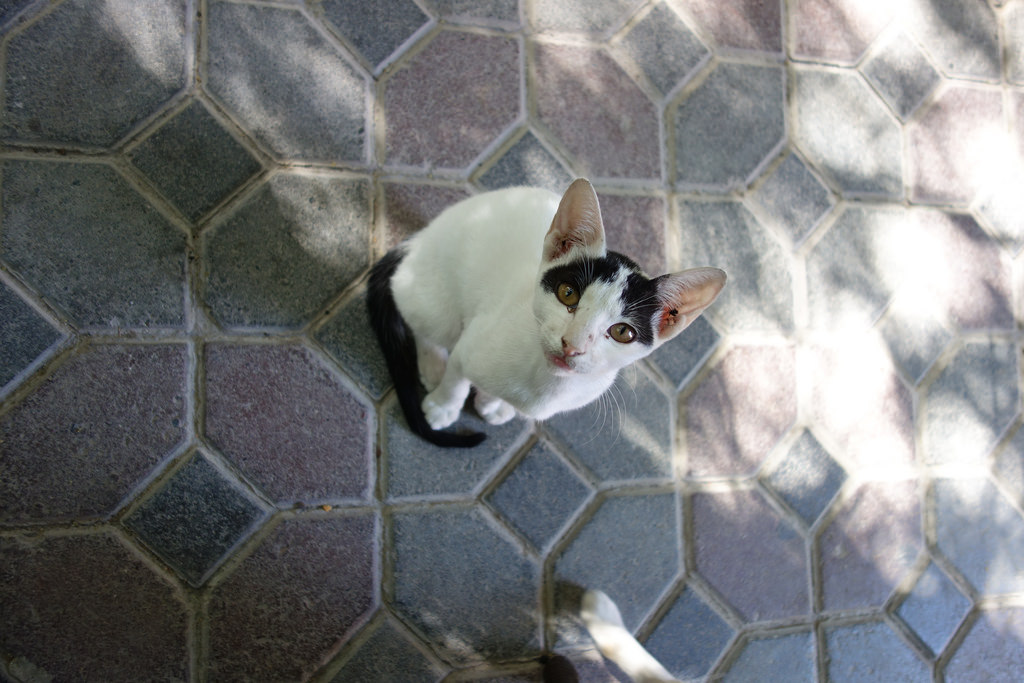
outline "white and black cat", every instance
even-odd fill
[[[412,430],[435,445],[472,448],[485,438],[480,434],[462,434],[440,431],[457,420],[471,387],[476,389],[475,410],[490,424],[502,424],[518,413],[539,420],[589,404],[612,385],[620,369],[645,356],[684,329],[718,296],[727,276],[718,268],[697,268],[649,279],[630,258],[608,250],[597,196],[588,180],[577,179],[561,198],[544,189],[516,188],[479,194],[451,206],[426,227],[383,257],[371,270],[368,295],[369,315],[396,387],[399,403]],[[417,376],[429,392],[420,402]]]

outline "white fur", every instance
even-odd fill
[[[620,321],[619,286],[596,282],[586,289],[577,309],[571,312],[539,284],[541,273],[584,252],[598,257],[606,252],[596,196],[587,181],[573,183],[560,205],[560,197],[543,189],[517,188],[480,194],[450,207],[407,242],[406,253],[391,282],[397,308],[415,335],[424,383],[430,391],[423,403],[424,413],[433,429],[442,429],[456,420],[472,384],[478,389],[477,408],[487,421],[497,424],[511,419],[516,411],[532,419],[543,420],[559,412],[582,407],[600,396],[614,381],[618,370],[653,350],[638,343],[621,344],[608,337],[607,328]],[[570,357],[563,353],[564,342],[580,352]]]
[[[583,597],[581,607],[581,617],[601,653],[618,666],[637,683],[679,683],[632,635],[625,627],[620,613],[614,602],[603,592],[596,590],[588,590]]]

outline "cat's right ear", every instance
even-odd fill
[[[581,178],[574,181],[566,191],[562,198],[544,242],[544,259],[548,262],[558,259],[576,250],[581,250],[582,255],[598,258],[606,254],[604,229],[597,195],[590,182]]]

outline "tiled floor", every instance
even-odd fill
[[[555,649],[572,657],[586,682],[623,680],[598,656],[573,615],[581,586],[609,592],[640,639],[681,679],[742,681],[1013,681],[1024,671],[1024,192],[1024,0],[251,0],[6,0],[0,3],[0,648],[0,676],[16,681],[539,681],[538,655]],[[580,174],[598,187],[612,248],[628,252],[652,271],[713,264],[730,272],[723,297],[679,339],[627,373],[602,403],[537,425],[518,420],[493,430],[482,448],[451,453],[427,445],[407,432],[367,326],[363,295],[369,263],[452,202],[485,189],[528,183],[560,190]]]

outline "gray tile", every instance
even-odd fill
[[[0,281],[0,389],[4,386],[60,339],[64,336],[13,291]]]
[[[329,175],[279,174],[261,187],[222,221],[204,234],[202,244],[209,274],[205,290],[206,301],[219,321],[230,327],[298,327],[310,320],[317,311],[349,284],[369,265],[370,191],[368,182]]]
[[[425,0],[427,4],[445,19],[454,23],[478,24],[483,25],[499,24],[504,25],[512,24],[519,25],[520,21],[520,0]]]
[[[684,332],[657,349],[649,358],[673,383],[678,391],[682,389],[694,376],[718,346],[721,336],[703,315],[690,325]]]
[[[322,5],[327,20],[333,24],[343,36],[355,46],[372,67],[378,66],[421,27],[427,22],[428,18],[412,0],[379,0],[369,3],[358,0],[323,0]]]
[[[155,112],[186,84],[186,3],[181,0],[161,0],[143,5],[124,3],[96,3],[85,0],[71,0],[45,16],[12,39],[5,52],[4,115],[0,135],[14,140],[108,146],[123,137],[133,126]]]
[[[950,463],[983,465],[998,439],[1019,411],[1019,404],[1017,348],[1013,344],[998,342],[971,342],[962,348],[927,392],[923,404],[925,459],[929,464],[945,464]]]
[[[688,586],[675,600],[644,644],[647,650],[668,670],[682,680],[699,679],[706,675],[732,637],[733,629]]]
[[[945,669],[946,681],[976,681],[980,683],[1003,679],[1014,672],[1024,670],[1024,649],[1021,645],[1021,635],[1024,631],[1024,608],[1017,606],[1008,606],[983,611]]]
[[[899,198],[903,192],[901,149],[901,134],[899,125],[875,94],[856,74],[840,71],[801,68],[796,71],[795,88],[796,97],[795,138],[808,159],[824,170],[844,193]]]
[[[532,5],[532,23],[536,29],[544,31],[603,34],[615,29],[642,4],[641,0],[539,0]]]
[[[233,482],[203,455],[197,453],[154,494],[124,519],[124,524],[138,534],[147,546],[195,586],[200,585],[211,570],[221,562],[228,550],[253,531],[267,514],[253,497]]]
[[[369,322],[365,290],[331,314],[326,323],[315,332],[314,337],[347,374],[353,377],[374,399],[379,400],[391,385],[391,379],[377,341]]]
[[[708,265],[722,268],[729,274],[729,281],[709,312],[716,323],[721,320],[729,330],[756,331],[787,331],[793,328],[793,306],[792,277],[788,258],[778,243],[744,206],[734,201],[711,201],[679,200],[679,217],[682,234],[682,262],[688,265]]]
[[[539,568],[493,528],[476,508],[446,506],[398,512],[393,514],[394,564],[394,608],[423,633],[432,646],[455,662],[466,663],[481,658],[494,660],[539,656]]]
[[[672,123],[675,133],[676,171],[676,186],[687,188],[727,190],[745,186],[752,173],[786,138],[786,128],[784,119],[785,73],[780,67],[720,63],[703,83],[678,106]]]
[[[129,158],[186,217],[194,221],[212,208],[245,181],[261,169],[259,162],[226,131],[200,102],[195,102],[176,115],[130,153]]]
[[[543,550],[555,539],[557,533],[590,496],[590,487],[563,462],[560,457],[541,442],[534,446],[491,494],[487,498],[488,502],[538,549]]]
[[[640,22],[633,26],[621,43],[623,50],[640,66],[644,73],[663,95],[693,75],[694,71],[710,53],[708,49],[672,9],[660,2]]]
[[[911,37],[901,32],[891,36],[874,56],[864,64],[863,71],[865,75],[902,120],[906,121],[922,102],[941,81],[941,76],[931,65]]]
[[[829,504],[847,478],[845,471],[829,454],[811,433],[805,430],[791,448],[781,463],[764,478],[766,485],[781,496],[801,517],[809,526],[813,524]]]
[[[366,108],[367,85],[362,75],[298,11],[273,7],[246,5],[216,1],[209,3],[207,18],[209,51],[207,84],[211,93],[236,114],[246,129],[278,156],[291,160],[333,163],[346,161],[363,162],[366,156]]]
[[[790,153],[759,188],[750,195],[752,202],[774,226],[790,237],[794,244],[800,244],[834,204],[829,192],[796,155]]]
[[[912,28],[941,69],[951,76],[957,77],[999,80],[1001,72],[1001,61],[997,17],[989,3],[966,0],[930,0],[926,2],[907,3],[906,25]]]
[[[382,409],[382,418],[385,422],[387,454],[384,464],[384,489],[389,500],[426,496],[469,496],[480,486],[510,449],[524,438],[530,424],[523,419],[517,418],[501,426],[491,426],[467,410],[451,429],[487,433],[487,439],[480,445],[472,449],[446,449],[432,445],[410,431],[396,401],[392,401]]]
[[[994,471],[1003,484],[1008,487],[1018,504],[1024,507],[1024,428],[1018,427],[1016,434],[1000,451],[996,457],[994,465]]]
[[[112,327],[180,326],[184,320],[184,298],[185,236],[151,207],[111,168],[102,164],[73,164],[11,160],[3,164],[3,231],[0,235],[0,257],[80,325]]]
[[[862,683],[866,681],[898,681],[906,683],[931,681],[931,676],[924,662],[917,657],[885,623],[870,622],[826,629],[825,642],[828,654],[828,680],[834,683]]]
[[[934,563],[930,563],[926,570],[915,584],[913,589],[897,611],[900,618],[907,623],[936,655],[940,654],[971,606],[971,602],[956,586]]]
[[[1004,170],[996,181],[985,184],[981,189],[976,199],[976,211],[986,220],[994,235],[1007,245],[1012,253],[1019,255],[1024,248],[1024,221],[1019,220],[1024,211],[1024,200],[1016,190],[1020,182],[1020,173],[1015,174],[1010,170]],[[1019,134],[1024,140],[1024,126],[1018,126],[1022,130]],[[1020,100],[1024,104],[1024,95]],[[1020,13],[1024,17],[1024,10]]]
[[[739,656],[730,666],[723,680],[726,683],[755,683],[768,680],[810,683],[815,680],[815,650],[813,634],[807,632],[781,636],[755,638],[746,643]]]
[[[546,421],[546,427],[569,447],[575,455],[595,476],[603,481],[670,477],[672,473],[671,403],[655,384],[635,366],[623,370],[613,386],[598,400],[581,409],[558,414]]]
[[[952,333],[925,307],[920,306],[920,302],[912,301],[901,302],[897,299],[881,324],[880,330],[895,359],[914,383],[920,382],[926,373],[953,338]]]
[[[444,675],[445,671],[436,665],[415,646],[401,628],[388,619],[375,628],[367,640],[361,644],[358,650],[341,668],[332,679],[332,683],[389,683],[400,680],[410,683],[432,683]]]
[[[1024,7],[1018,2],[1011,2],[1002,10],[1005,24],[1005,37],[1007,49],[1007,65],[1009,81],[1019,84],[1024,84]]]
[[[603,591],[617,604],[627,628],[634,631],[678,573],[680,560],[678,546],[681,532],[675,494],[669,493],[640,496],[618,496],[605,499],[592,517],[555,559],[553,573],[556,584],[556,608],[576,612],[578,608],[572,586]]]
[[[503,154],[497,163],[480,176],[478,182],[487,189],[498,189],[507,187],[522,186],[542,187],[561,194],[572,180],[572,176],[565,168],[540,142],[532,131],[528,132]]]
[[[934,483],[934,503],[938,548],[980,593],[987,595],[1023,591],[1024,587],[1024,519],[988,480],[961,480],[940,479]]]

